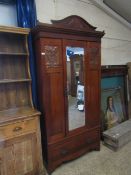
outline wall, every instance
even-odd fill
[[[14,5],[8,5],[0,4],[0,25],[9,26],[17,26],[17,21],[16,6]]]
[[[126,64],[126,63],[131,61],[131,30],[127,27],[125,26],[114,18],[110,16],[103,11],[99,8],[94,5],[91,1],[87,0],[40,0],[36,0],[37,16],[37,17],[40,22],[49,23],[51,19],[61,19],[66,17],[70,15],[78,15],[82,17],[92,25],[93,25],[98,28],[96,29],[99,30],[104,30],[106,34],[102,40],[102,65],[109,65]]]

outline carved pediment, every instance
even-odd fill
[[[51,20],[52,24],[58,27],[66,28],[69,29],[73,29],[83,31],[95,31],[96,27],[93,26],[88,23],[87,21],[80,17],[75,15],[73,15],[68,17],[67,17],[61,20]]]
[[[47,35],[50,33],[55,34],[57,35],[60,34],[65,35],[63,34],[70,36],[70,35],[74,35],[82,37],[86,36],[87,37],[93,37],[92,40],[94,40],[94,38],[99,38],[103,37],[104,33],[104,31],[96,31],[96,27],[95,27],[91,25],[85,20],[79,16],[73,15],[71,16],[69,16],[61,20],[51,20],[52,24],[47,24],[39,22],[38,23],[36,27],[32,30],[32,33],[36,33],[39,32],[39,36],[41,37],[44,33],[42,32],[47,32],[46,36]]]

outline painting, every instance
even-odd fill
[[[123,102],[122,91],[121,87],[116,87],[118,88],[107,89],[103,89],[101,93],[101,121],[102,131],[109,129],[117,125],[125,120],[125,107]]]

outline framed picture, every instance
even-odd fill
[[[118,88],[107,89],[103,89],[101,93],[101,121],[102,131],[109,129],[117,125],[125,120],[125,107],[123,101],[122,91],[121,87],[116,87]]]

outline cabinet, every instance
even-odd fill
[[[100,150],[100,82],[101,60],[101,39],[105,32],[96,31],[95,29],[97,29],[80,17],[74,15],[58,21],[52,21],[52,24],[47,24],[39,23],[32,31],[32,35],[33,35],[36,54],[37,68],[38,81],[39,93],[40,109],[45,120],[41,121],[43,139],[42,143],[43,147],[45,161],[47,166],[48,172],[52,172],[55,168],[63,162],[76,158],[83,154],[92,150]]]
[[[18,28],[12,27],[6,27],[0,26],[0,88],[0,142],[0,175],[23,175],[28,174],[33,175],[44,174],[43,169],[42,157],[41,150],[41,140],[40,133],[39,120],[40,112],[34,109],[32,101],[31,88],[31,81],[29,65],[29,56],[27,40],[29,29]]]

